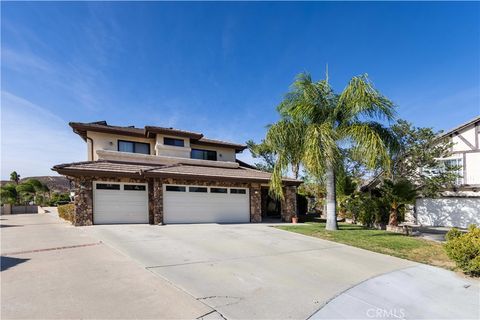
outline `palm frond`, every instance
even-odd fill
[[[303,162],[306,168],[312,175],[318,179],[324,175],[328,166],[333,165],[339,160],[339,150],[336,143],[337,136],[332,126],[329,122],[326,122],[321,124],[313,124],[308,126],[306,132]]]
[[[390,168],[390,152],[399,147],[395,136],[391,130],[376,122],[362,122],[358,121],[347,126],[339,127],[339,135],[343,138],[350,139],[352,143],[352,153],[355,158],[362,161],[368,167],[372,169],[380,166],[387,170]]]
[[[285,157],[280,153],[277,158],[271,177],[269,185],[269,193],[273,198],[278,199],[283,199],[284,197],[282,180],[285,173],[288,167],[288,161],[286,161]]]
[[[277,108],[283,119],[298,120],[305,122],[323,122],[331,113],[331,109],[336,106],[335,97],[332,89],[326,80],[315,82],[313,82],[309,74],[303,73],[297,76],[291,90],[286,94],[284,99]]]
[[[353,77],[339,97],[336,111],[345,121],[355,121],[363,117],[381,119],[390,121],[394,119],[396,114],[395,109],[395,105],[378,91],[373,85],[366,74],[361,76]]]

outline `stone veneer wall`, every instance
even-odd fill
[[[262,211],[261,190],[261,185],[259,184],[253,184],[252,182],[250,189],[250,222],[257,223],[262,221]]]
[[[296,208],[297,210],[296,202],[296,187],[294,186],[288,186],[284,188],[284,198],[281,202],[281,213],[282,221],[289,222],[291,222],[292,218],[292,217],[296,216]]]
[[[149,224],[155,224],[155,199],[156,199],[154,191],[155,185],[154,180],[152,179],[148,179],[148,188],[149,216]]]
[[[256,183],[246,183],[222,181],[187,180],[183,179],[165,178],[146,179],[129,178],[84,177],[73,177],[75,194],[74,200],[75,206],[74,226],[84,226],[93,224],[93,181],[144,183],[148,183],[149,211],[149,223],[154,224],[163,224],[163,184],[176,184],[227,187],[249,188],[250,198],[250,222],[258,223],[262,221],[262,208],[261,185]],[[282,220],[290,222],[292,216],[296,215],[296,187],[289,186],[285,188],[285,198],[282,202]]]
[[[73,224],[76,226],[84,226],[93,224],[93,184],[91,178],[74,178],[73,183],[74,188],[75,192],[74,200],[75,208],[75,212],[73,220]]]
[[[95,177],[70,177],[73,181],[75,196],[74,195],[75,213],[73,224],[76,226],[86,226],[94,224],[93,217],[93,181],[118,182],[141,183],[148,183],[149,187],[149,220],[154,221],[152,220],[153,214],[153,209],[152,202],[150,199],[150,185],[152,182],[145,179],[131,178],[117,178]]]
[[[151,200],[153,204],[153,224],[162,224],[163,222],[163,188],[162,179],[154,179],[153,182],[153,199],[151,199]]]

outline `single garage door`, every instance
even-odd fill
[[[131,183],[101,182],[94,182],[93,189],[93,214],[94,224],[109,224],[132,223],[148,223],[148,195],[147,184],[135,183]]]
[[[163,185],[164,207],[164,223],[244,223],[250,221],[249,196],[249,192],[248,188],[235,188],[215,187],[197,186],[175,185]]]

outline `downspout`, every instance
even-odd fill
[[[91,161],[94,161],[94,147],[93,149],[94,144],[93,139],[87,136],[86,135],[86,139],[90,141],[91,145],[90,155],[91,157]]]

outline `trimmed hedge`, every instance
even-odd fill
[[[60,218],[64,219],[73,223],[75,206],[73,205],[75,204],[67,204],[63,205],[60,205],[57,207],[59,216]]]
[[[463,272],[472,276],[480,276],[480,228],[476,227],[476,225],[470,225],[468,233],[463,233],[454,227],[447,233],[446,238],[447,241],[445,245],[445,249],[447,254]]]

